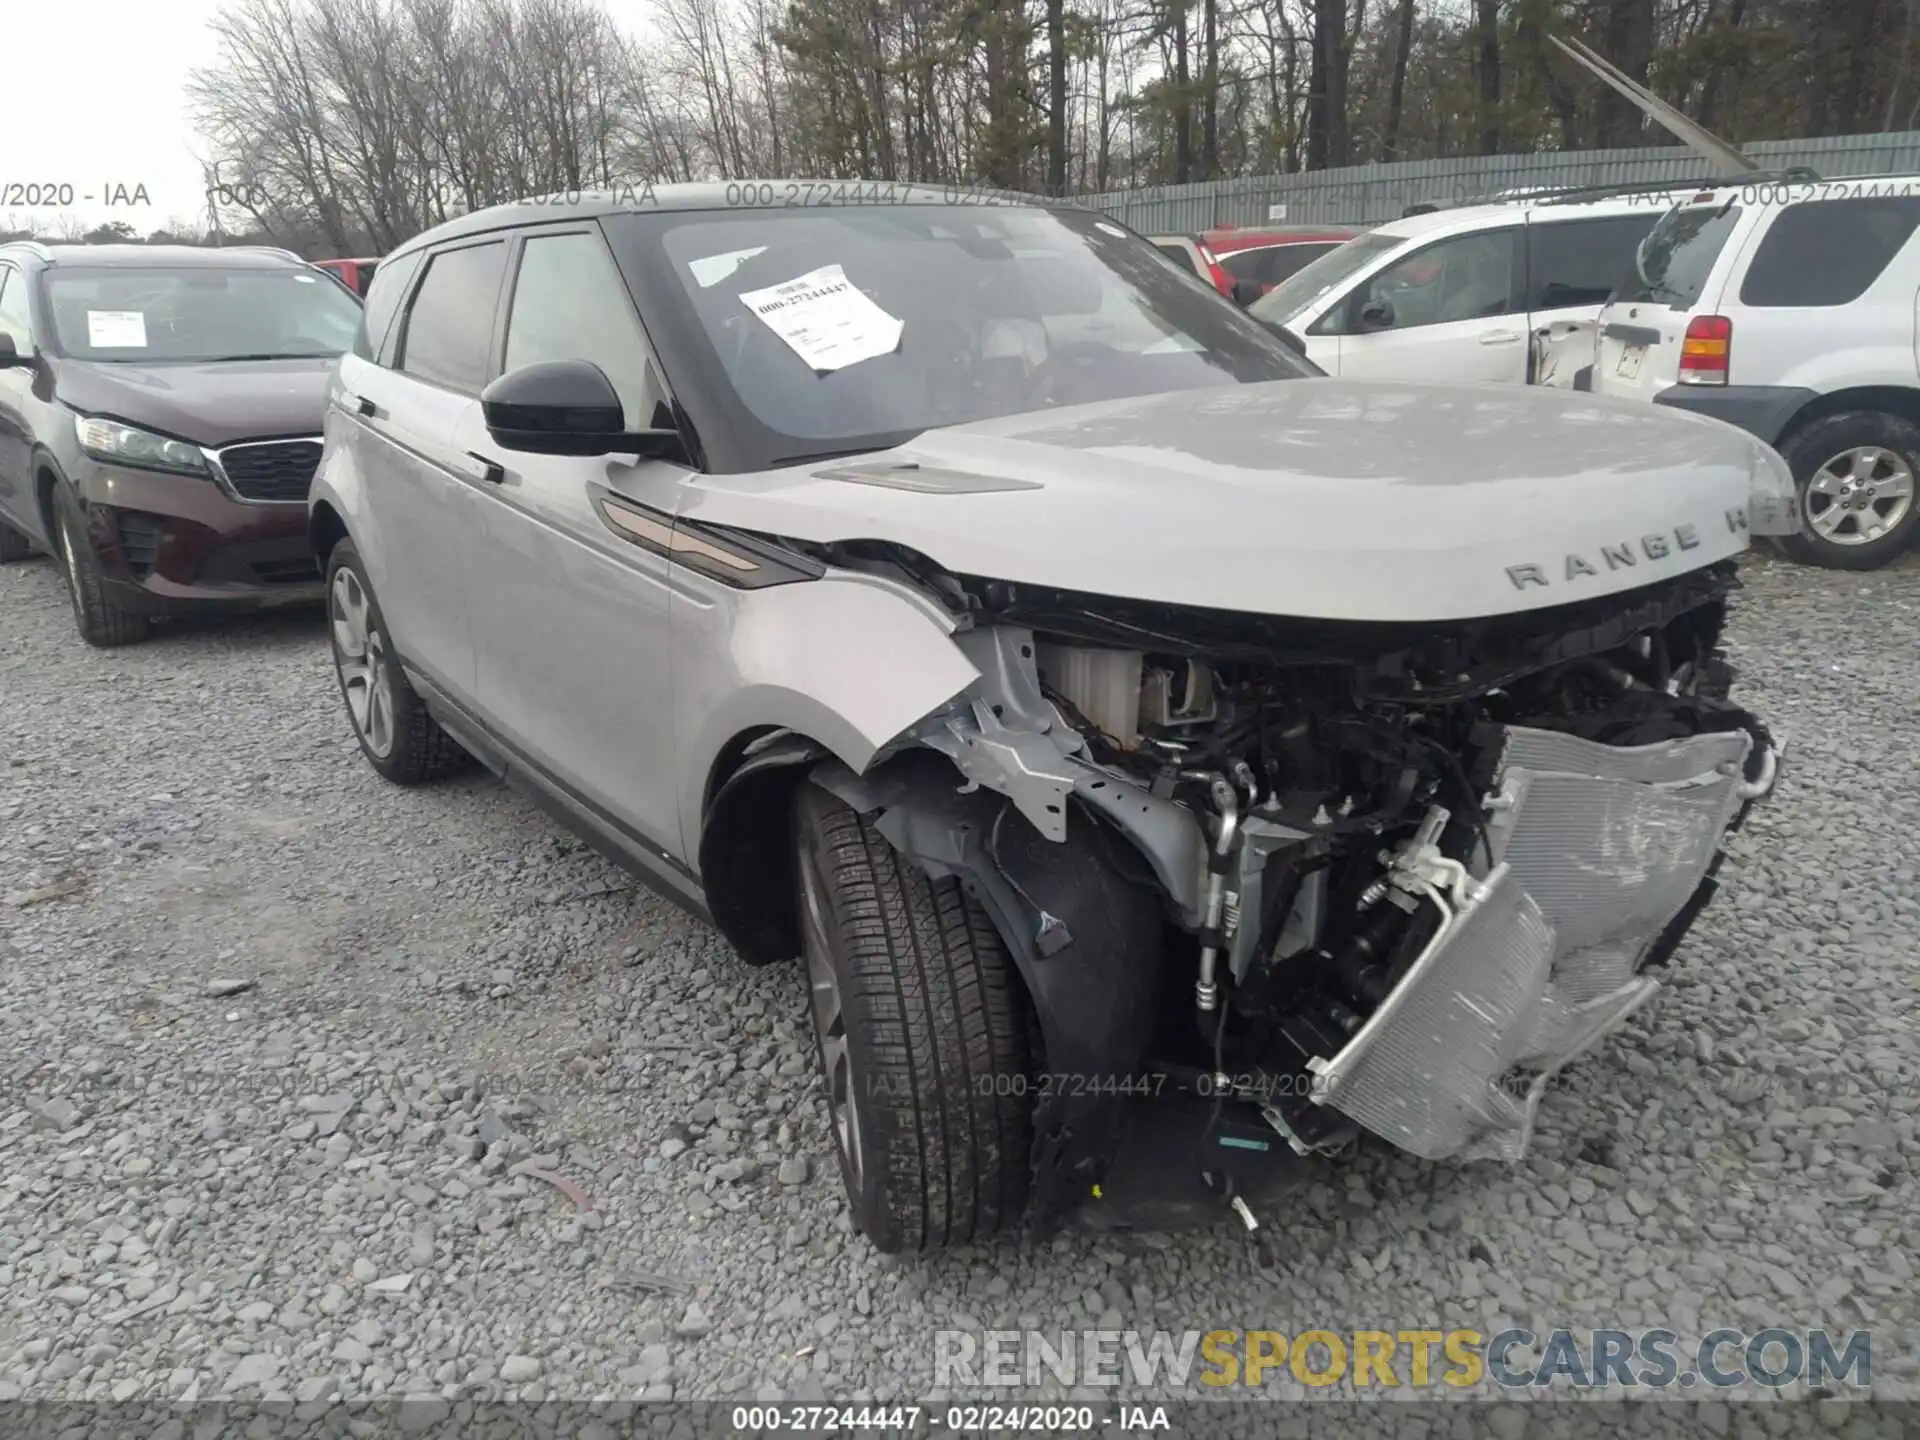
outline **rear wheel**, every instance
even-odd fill
[[[89,644],[102,649],[127,645],[146,639],[152,633],[149,617],[121,603],[114,594],[86,534],[85,521],[77,499],[62,485],[54,489],[55,528],[61,566],[67,584],[79,634]]]
[[[328,598],[330,645],[341,690],[362,752],[377,772],[396,784],[410,786],[428,782],[467,766],[471,758],[431,717],[394,656],[383,618],[352,541],[343,539],[335,546],[328,563]]]
[[[896,852],[862,816],[811,781],[801,786],[795,809],[799,912],[811,1006],[836,1152],[856,1225],[882,1252],[916,1251],[985,1238],[1020,1217],[1028,1191],[1031,1133],[1026,1013],[1011,959],[990,919],[953,878],[935,879]]]
[[[1867,570],[1883,566],[1908,548],[1920,518],[1920,506],[1916,506],[1916,475],[1920,475],[1920,426],[1886,412],[1857,411],[1833,415],[1814,422],[1782,444],[1782,453],[1791,466],[1799,489],[1807,533],[1786,538],[1786,549],[1798,560],[1827,568]]]

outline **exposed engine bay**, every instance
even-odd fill
[[[1728,698],[1732,673],[1719,648],[1728,598],[1738,583],[1730,561],[1606,599],[1434,628],[1290,620],[1113,600],[934,573],[910,554],[838,553],[836,564],[882,569],[937,593],[962,623],[954,637],[983,679],[897,743],[945,754],[973,794],[1003,798],[966,816],[893,792],[892,841],[927,863],[967,877],[1017,952],[1048,1031],[1049,1064],[1168,1070],[1213,1100],[1203,1124],[1215,1129],[1229,1107],[1298,1156],[1339,1151],[1366,1130],[1423,1159],[1520,1158],[1551,1077],[1624,1021],[1658,989],[1657,971],[1712,893],[1725,835],[1775,780],[1778,748],[1759,721]],[[1138,923],[1114,926],[1068,981],[1054,967],[1115,902],[1073,908],[1078,881],[1053,872],[1039,846],[1012,844],[1011,811],[1056,851],[1091,847],[1129,892],[1156,898],[1160,933],[1142,940]],[[1047,1096],[1036,1163],[1098,1178],[1099,1104]],[[1088,991],[1130,986],[1132,968],[1151,970],[1155,994],[1135,1004]]]

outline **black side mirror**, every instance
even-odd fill
[[[670,428],[627,432],[622,404],[609,379],[597,365],[577,359],[528,364],[496,378],[480,395],[488,433],[503,449],[538,454],[581,456],[633,453],[655,458],[678,458],[683,450],[678,432]]]
[[[1265,292],[1265,288],[1259,281],[1247,278],[1238,278],[1233,282],[1232,297],[1235,302],[1245,307],[1258,300]]]
[[[1395,323],[1395,312],[1391,301],[1383,296],[1373,296],[1364,302],[1359,311],[1358,316],[1361,327],[1367,330],[1390,329]]]
[[[31,353],[19,353],[12,333],[0,331],[0,368],[20,368],[33,366],[36,357]]]

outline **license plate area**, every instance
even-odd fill
[[[1629,345],[1623,348],[1616,365],[1616,375],[1623,379],[1634,379],[1638,377],[1646,354],[1646,345]]]

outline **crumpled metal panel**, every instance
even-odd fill
[[[1526,1122],[1524,1103],[1495,1083],[1516,1061],[1515,1045],[1527,1037],[1547,983],[1554,939],[1550,925],[1504,866],[1488,877],[1486,898],[1457,916],[1334,1060],[1318,1065],[1313,1096],[1400,1147],[1424,1158],[1439,1159],[1456,1153],[1484,1132],[1515,1130]]]
[[[1753,739],[1742,731],[1638,747],[1610,747],[1555,733],[1516,727],[1508,731],[1489,831],[1495,855],[1538,906],[1556,934],[1550,988],[1521,1054],[1529,1062],[1551,1061],[1584,1041],[1590,1024],[1583,1007],[1628,986],[1643,955],[1698,888],[1741,801],[1742,770]]]
[[[1530,1141],[1535,1113],[1553,1075],[1616,1028],[1658,990],[1658,980],[1634,972],[1647,950],[1698,887],[1740,802],[1751,737],[1739,731],[1647,746],[1615,748],[1549,732],[1515,727],[1507,730],[1488,821],[1493,863],[1476,847],[1486,890],[1480,901],[1461,909],[1367,1023],[1331,1061],[1315,1062],[1314,1098],[1423,1159],[1520,1159]]]

